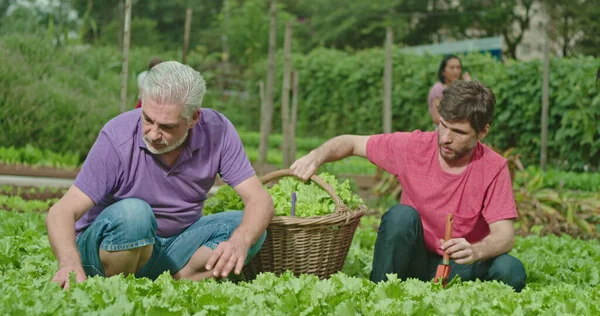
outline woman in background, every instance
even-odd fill
[[[446,86],[452,83],[452,82],[461,78],[461,73],[463,81],[471,81],[470,75],[466,72],[462,74],[462,66],[460,59],[454,55],[448,55],[441,62],[438,72],[439,81],[432,86],[429,92],[428,102],[430,115],[436,127],[439,125],[439,116],[437,108],[442,97],[442,94]]]

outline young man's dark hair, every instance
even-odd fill
[[[478,133],[482,131],[487,124],[491,125],[493,118],[495,102],[495,95],[488,87],[478,82],[471,82],[459,80],[454,82],[445,89],[443,93],[443,97],[439,105],[438,110],[440,115],[444,120],[452,122],[461,122],[468,121],[473,129]]]

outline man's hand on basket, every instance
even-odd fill
[[[307,181],[311,176],[315,174],[320,164],[314,152],[312,152],[300,158],[293,163],[290,168],[294,175],[302,180]]]
[[[216,249],[214,250],[205,267],[207,271],[213,270],[213,275],[216,277],[227,277],[233,270],[236,275],[240,274],[244,265],[250,245],[242,239],[234,235],[228,240],[220,243]]]

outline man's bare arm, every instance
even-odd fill
[[[477,260],[481,261],[489,259],[511,251],[514,245],[514,226],[512,220],[500,220],[502,221],[495,222],[489,225],[490,230],[490,234],[480,242],[473,244],[473,249],[476,255]]]
[[[471,244],[463,238],[454,238],[445,242],[441,240],[442,245],[441,249],[448,253],[455,262],[459,264],[469,264],[477,261],[481,261],[489,259],[511,251],[514,244],[514,228],[512,220],[502,220],[489,225],[490,229],[490,234],[478,243]]]
[[[67,288],[68,286],[68,277],[70,272],[76,272],[77,280],[81,281],[85,279],[80,257],[76,244],[75,227],[75,222],[95,205],[93,201],[85,194],[75,186],[73,184],[63,197],[54,205],[50,209],[46,218],[46,225],[50,244],[59,264],[59,269],[52,280]]]
[[[225,277],[233,270],[236,274],[240,274],[249,249],[261,236],[271,221],[274,215],[274,208],[272,198],[255,175],[233,188],[240,196],[244,202],[245,208],[242,221],[238,227],[227,241],[220,244],[215,250],[209,259],[205,268],[209,270],[214,268],[213,275],[218,276]]]
[[[370,136],[348,135],[340,135],[329,140],[319,147],[303,157],[294,162],[290,168],[296,176],[304,180],[308,180],[311,176],[315,174],[317,170],[323,163],[337,161],[350,156],[355,156],[366,157],[367,153],[367,143]]]
[[[234,188],[243,200],[245,207],[243,219],[241,223],[232,235],[232,238],[243,238],[249,247],[258,240],[271,221],[274,215],[274,205],[271,197],[267,190],[263,187],[259,179],[255,175],[240,184]]]

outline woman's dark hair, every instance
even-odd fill
[[[452,59],[457,59],[461,65],[462,68],[462,63],[460,59],[457,56],[453,55],[448,55],[444,57],[440,64],[440,66],[438,72],[438,78],[441,83],[445,83],[445,79],[443,73],[449,60]]]

